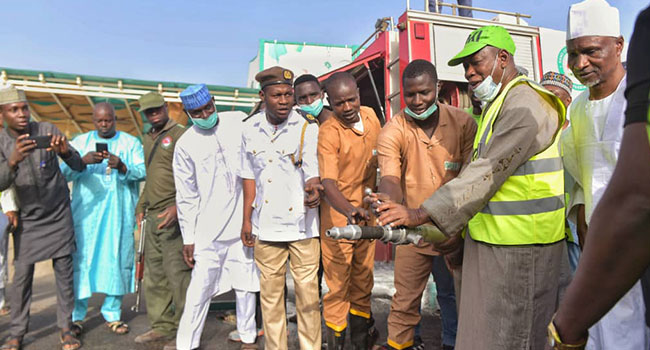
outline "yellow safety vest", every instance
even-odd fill
[[[474,240],[497,245],[525,245],[554,243],[565,239],[564,184],[564,176],[558,136],[565,119],[565,107],[557,97],[538,84],[520,75],[507,84],[502,92],[484,112],[474,142],[474,151],[472,161],[477,159],[490,141],[494,125],[502,108],[506,95],[516,84],[528,84],[557,109],[559,116],[558,127],[552,145],[532,157],[524,163],[508,178],[483,209],[470,220],[468,227],[471,236]]]

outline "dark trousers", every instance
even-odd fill
[[[183,245],[182,238],[178,224],[172,227],[163,229],[156,229],[162,219],[157,217],[160,211],[147,213],[145,245],[145,265],[143,283],[148,318],[152,329],[167,336],[175,336],[184,308],[187,290],[191,276],[191,269],[184,262],[182,253]]]
[[[437,300],[441,310],[442,328],[442,344],[451,346],[455,344],[458,319],[453,277],[446,267],[443,257],[424,254],[418,251],[416,247],[410,246],[399,246],[396,251],[394,274],[394,280],[396,292],[392,299],[390,313],[388,317],[388,344],[395,348],[400,348],[413,341],[416,335],[415,330],[421,319],[420,310],[421,298],[429,278],[429,274],[433,274],[437,290]]]
[[[28,332],[29,317],[29,313],[32,297],[32,289],[34,269],[34,264],[23,264],[18,261],[14,261],[14,276],[12,284],[10,288],[9,299],[11,307],[11,314],[10,333],[12,337],[22,337]],[[52,259],[55,276],[57,296],[57,326],[62,329],[70,328],[74,305],[73,272],[72,255],[67,255],[59,258]]]

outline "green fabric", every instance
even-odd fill
[[[161,107],[165,104],[164,97],[160,94],[156,92],[150,92],[140,97],[139,102],[140,107],[137,112],[143,112],[148,109]]]
[[[147,315],[153,330],[168,336],[175,336],[185,304],[186,293],[191,277],[191,270],[185,263],[182,255],[183,243],[179,225],[158,231],[157,227],[162,220],[156,217],[161,211],[147,213],[147,223],[145,229],[145,265],[143,281],[144,285],[144,295],[146,303]]]
[[[455,66],[461,64],[464,58],[469,56],[477,52],[487,46],[491,46],[508,51],[511,55],[515,55],[516,47],[514,41],[506,29],[500,26],[491,25],[479,28],[470,33],[466,40],[464,48],[448,62],[448,66]]]
[[[522,245],[555,243],[565,238],[564,173],[562,166],[558,134],[561,129],[557,128],[553,144],[543,151],[533,156],[505,181],[496,193],[490,199],[485,207],[470,220],[468,227],[471,236],[474,240],[497,245]],[[500,113],[507,94],[514,85],[526,83],[530,86],[555,107],[559,115],[558,125],[562,126],[565,116],[565,110],[561,101],[554,95],[539,85],[521,76],[508,83],[504,89],[484,113],[474,143],[473,161],[479,157],[478,151],[489,144],[494,125]],[[553,168],[540,170],[544,164],[558,164]],[[525,170],[523,174],[518,173],[521,169]]]
[[[474,114],[473,109],[474,111],[474,107],[467,107],[469,108],[465,108],[465,112],[469,114],[475,121],[477,124],[478,125],[480,124],[481,116],[480,114]]]
[[[16,75],[33,77],[38,78],[39,74],[43,74],[44,80],[61,79],[76,81],[77,76],[81,78],[82,82],[90,81],[99,83],[116,84],[121,80],[124,85],[135,85],[149,87],[153,90],[157,89],[159,82],[165,88],[184,89],[193,84],[177,82],[162,82],[146,80],[128,79],[74,74],[46,71],[40,71],[17,69],[8,68],[0,66],[0,70],[6,71],[8,75]],[[251,88],[239,88],[217,85],[207,85],[210,92],[224,92],[233,93],[237,90],[240,94],[251,94],[256,95],[259,90]]]
[[[173,168],[172,164],[175,145],[178,140],[186,130],[183,126],[178,125],[171,118],[155,140],[149,132],[143,136],[143,146],[144,150],[147,179],[157,179],[154,181],[146,181],[144,188],[136,208],[136,213],[140,213],[144,211],[145,207],[150,210],[154,210],[167,208],[175,203],[175,185],[173,175]],[[152,160],[149,160],[157,139],[162,137],[161,142],[157,145],[157,149]]]

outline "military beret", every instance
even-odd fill
[[[255,77],[255,80],[260,83],[260,87],[263,89],[267,86],[279,84],[287,84],[291,86],[293,85],[293,79],[294,75],[292,71],[278,66],[275,66],[259,72]]]

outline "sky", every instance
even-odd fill
[[[124,78],[223,85],[245,87],[249,63],[257,54],[260,39],[342,45],[359,45],[373,32],[376,19],[382,17],[392,17],[396,20],[406,9],[406,0],[329,0],[325,1],[301,0],[240,0],[236,1],[216,0],[130,0],[93,1],[89,0],[28,0],[3,2],[0,20],[0,67]],[[579,0],[475,0],[472,6],[530,14],[529,24],[565,31],[568,7]],[[650,0],[609,0],[610,4],[617,7],[621,15],[621,30],[626,40],[630,38],[635,18],[640,10],[649,5]],[[425,1],[411,0],[411,8],[422,9]]]

